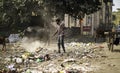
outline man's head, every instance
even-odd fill
[[[59,26],[60,25],[60,21],[62,21],[58,18],[57,20],[56,18],[56,22]]]

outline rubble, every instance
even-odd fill
[[[86,73],[90,71],[93,71],[98,68],[97,67],[90,64],[92,63],[88,62],[87,61],[98,58],[105,57],[105,56],[99,53],[96,53],[100,51],[101,50],[95,48],[105,48],[102,46],[96,46],[96,44],[90,43],[73,42],[70,43],[66,43],[65,46],[67,50],[68,48],[68,52],[66,53],[60,53],[62,54],[55,53],[56,51],[54,50],[52,51],[43,47],[38,47],[34,52],[30,52],[26,51],[18,52],[20,53],[19,55],[15,54],[15,56],[12,56],[12,62],[15,62],[16,66],[18,63],[20,67],[20,70],[18,70],[18,68],[13,68],[13,65],[6,66],[12,70],[16,70],[17,69],[17,71],[21,71],[21,73]],[[11,58],[10,57],[7,57],[4,59],[10,63],[11,62]],[[82,60],[86,59],[86,61],[82,61]]]
[[[21,40],[21,38],[20,36],[19,38],[20,34],[10,34],[10,37],[9,35],[8,39],[10,43],[14,43],[20,40]]]

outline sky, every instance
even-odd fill
[[[113,10],[113,11],[117,11],[117,8],[120,8],[120,0],[113,0],[113,5],[114,3]]]

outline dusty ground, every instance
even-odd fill
[[[101,66],[100,70],[96,71],[96,73],[120,73],[120,62],[119,64],[120,60],[120,44],[119,46],[115,46],[114,51],[112,52],[108,51],[108,50],[107,46],[104,50],[105,50],[104,52],[106,55],[108,57],[99,62],[94,62],[98,65]],[[105,44],[105,46],[106,46],[106,45]]]
[[[100,53],[101,51],[104,56],[102,58],[96,59],[92,59],[90,60],[91,64],[99,67],[99,69],[95,70],[97,71],[91,72],[89,73],[120,73],[120,45],[116,46],[115,44],[114,47],[114,51],[112,52],[108,50],[108,47],[106,42],[102,42],[98,41],[97,45],[103,46],[105,48],[101,48],[104,50],[100,51]],[[93,42],[93,38],[91,41],[91,38],[84,38],[86,39],[82,38],[78,41],[91,42]],[[76,40],[75,38],[74,41]]]
[[[79,37],[79,40],[77,36],[77,38],[71,39],[67,39],[66,43],[69,42],[74,42],[72,41],[79,42],[77,41],[81,42],[85,42],[89,43],[87,42],[92,42],[93,44],[98,46],[102,46],[102,48],[98,47],[100,48],[96,48],[98,51],[98,49],[100,50],[96,53],[101,54],[101,57],[99,58],[92,58],[92,59],[90,58],[86,60],[79,59],[77,59],[83,63],[89,62],[91,65],[98,66],[98,69],[94,70],[96,71],[88,72],[89,73],[120,73],[120,62],[119,64],[120,60],[120,45],[118,46],[114,46],[114,51],[112,52],[109,51],[107,45],[107,43],[106,42],[102,42],[94,43],[91,41],[89,40],[92,38],[87,38],[89,37],[83,39],[83,37]],[[11,46],[7,46],[7,51],[5,52],[1,52],[0,50],[0,69],[1,69],[7,65],[5,62],[4,64],[6,56],[15,55],[15,54],[20,55],[23,50],[22,51],[14,49],[11,49]],[[50,46],[46,46],[44,47],[49,48],[49,51],[50,49],[52,53],[56,53],[57,49],[56,41],[53,42],[55,43],[51,43]],[[63,55],[71,54],[69,53],[75,49],[73,48],[72,50],[66,47],[66,49],[67,53],[62,55],[62,59],[68,57]],[[55,60],[53,61],[57,61],[59,60]]]

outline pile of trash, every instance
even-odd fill
[[[7,73],[2,71],[17,71],[15,72],[10,72],[13,73],[18,73],[16,72],[23,73],[82,73],[91,72],[100,68],[97,66],[91,65],[91,62],[90,64],[89,59],[101,58],[104,55],[101,53],[101,49],[105,48],[104,47],[96,44],[90,43],[82,43],[76,42],[72,42],[70,43],[66,43],[65,45],[67,52],[68,53],[56,53],[56,51],[55,50],[51,50],[41,47],[36,48],[35,52],[33,52],[23,51],[21,54],[7,57],[5,59],[6,63],[10,63],[8,64],[7,64],[6,68],[8,69],[6,70],[2,70],[0,73]],[[81,60],[85,59],[88,61],[83,61]]]
[[[66,46],[68,50],[70,50],[72,54],[71,53],[71,57],[73,54],[74,58],[79,58],[79,59],[87,57],[88,58],[98,58],[102,56],[100,55],[104,54],[100,51],[103,51],[104,46],[93,43],[84,43],[80,42],[82,43],[78,42],[70,42],[72,43],[68,43],[64,46]]]
[[[38,65],[36,67],[32,67],[26,70],[27,73],[82,73],[93,72],[93,70],[98,70],[99,67],[93,66],[89,64],[91,63],[85,63],[81,64],[77,63],[78,62],[74,59],[65,59],[61,64],[51,63],[49,61],[49,65],[47,62],[47,64],[43,64],[46,66]]]

